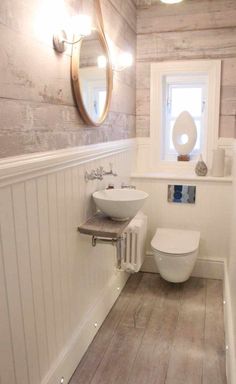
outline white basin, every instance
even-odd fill
[[[134,217],[141,208],[143,206],[144,202],[149,195],[145,192],[140,190],[132,189],[110,189],[98,191],[93,193],[93,197],[97,207],[104,213],[108,216],[115,220],[123,221],[128,219]]]

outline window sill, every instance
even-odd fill
[[[233,179],[232,176],[217,177],[211,176],[205,176],[201,177],[194,174],[189,173],[189,174],[184,173],[184,174],[177,173],[157,172],[144,172],[140,173],[132,173],[131,176],[132,179],[144,179],[171,180],[177,180],[195,182],[205,182],[226,183],[232,183]]]

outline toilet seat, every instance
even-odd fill
[[[200,231],[183,230],[166,228],[158,228],[151,242],[151,247],[155,250],[175,256],[180,256],[189,253],[191,253],[197,250],[199,246],[200,236]]]

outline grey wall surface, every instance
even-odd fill
[[[102,126],[98,128],[89,127],[84,124],[75,105],[70,78],[70,51],[58,55],[52,44],[52,36],[58,26],[65,15],[74,15],[81,11],[92,11],[91,0],[65,0],[65,4],[60,0],[1,0],[0,5],[0,151],[0,158],[35,152],[45,151],[135,137],[135,66],[128,70],[114,75],[114,87],[111,108],[108,118]],[[136,44],[136,7],[132,0],[119,1],[115,0],[101,0],[104,22],[107,35],[113,42],[116,48],[131,51],[135,56]]]

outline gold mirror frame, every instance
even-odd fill
[[[112,94],[113,82],[113,73],[111,60],[109,52],[109,48],[105,36],[102,15],[101,8],[99,0],[94,0],[95,11],[97,20],[97,27],[98,37],[101,44],[104,50],[107,60],[106,75],[107,89],[106,102],[105,107],[103,113],[101,117],[97,122],[93,120],[87,111],[83,99],[79,73],[79,68],[81,48],[82,43],[83,39],[73,45],[72,53],[71,70],[71,74],[74,93],[77,105],[80,112],[82,118],[86,124],[98,127],[104,122],[108,114],[110,106]],[[78,36],[74,36],[74,41],[78,41]]]

